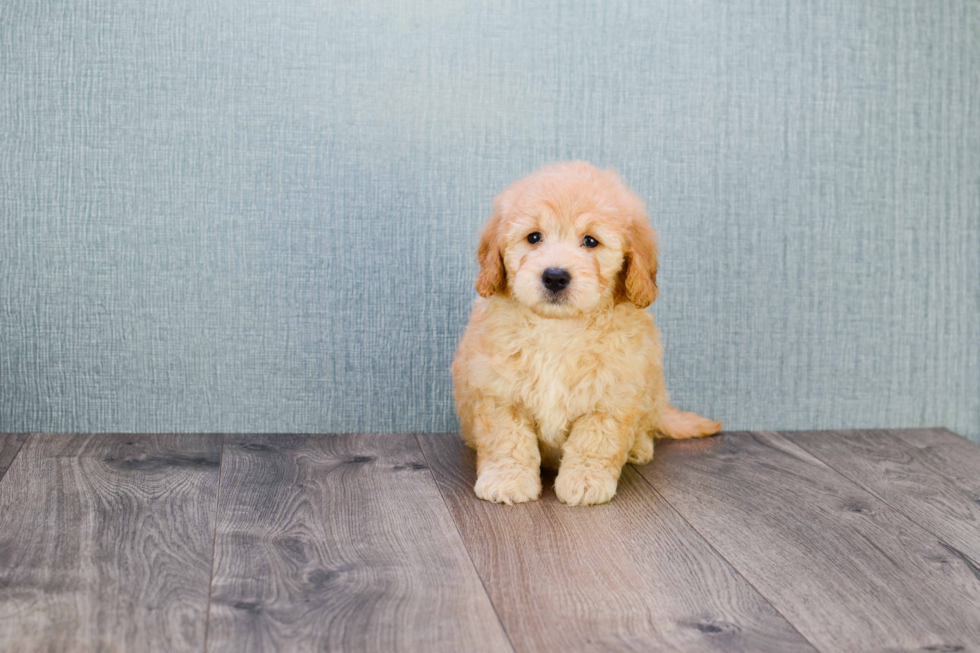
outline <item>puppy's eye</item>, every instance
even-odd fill
[[[531,244],[535,244],[540,242],[542,238],[541,232],[533,232],[527,236],[526,240]]]
[[[582,245],[588,248],[593,248],[597,247],[600,243],[594,238],[592,236],[586,235],[583,240]]]

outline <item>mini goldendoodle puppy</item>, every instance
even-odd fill
[[[483,500],[512,504],[536,500],[542,491],[540,464],[558,468],[554,491],[560,500],[571,505],[599,504],[612,500],[625,462],[644,464],[652,460],[655,438],[692,438],[718,433],[722,424],[668,405],[662,367],[662,349],[652,316],[644,310],[656,299],[657,244],[642,201],[611,171],[603,171],[583,162],[553,164],[515,183],[495,199],[493,213],[483,231],[478,252],[480,271],[476,284],[479,296],[453,365],[455,398],[465,440],[477,451],[476,494]]]

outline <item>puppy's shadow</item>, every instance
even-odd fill
[[[539,500],[553,501],[558,502],[557,498],[554,491],[554,485],[557,474],[557,470],[549,467],[541,467],[542,494]]]

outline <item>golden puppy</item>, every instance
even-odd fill
[[[558,499],[572,506],[605,503],[614,496],[621,470],[626,461],[643,464],[653,459],[654,437],[687,438],[717,434],[720,423],[668,406],[662,367],[662,350],[652,316],[644,310],[656,299],[657,244],[642,203],[612,171],[602,171],[582,161],[551,165],[515,183],[495,199],[493,213],[482,234],[478,252],[480,271],[476,284],[479,295],[453,365],[454,393],[465,441],[476,449],[478,478],[474,490],[481,499],[510,504],[537,500],[541,491],[540,464],[559,468],[554,488]]]

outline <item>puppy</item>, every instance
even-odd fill
[[[693,438],[718,433],[722,424],[669,406],[662,369],[662,349],[653,319],[645,310],[657,297],[657,244],[642,201],[628,189],[613,171],[602,171],[582,161],[551,165],[513,184],[495,199],[493,213],[482,233],[478,251],[480,270],[476,285],[479,295],[453,364],[454,395],[465,441],[477,451],[476,496],[488,501],[512,504],[538,499],[542,488],[540,465],[558,468],[554,491],[561,501],[570,505],[600,504],[613,499],[624,463],[648,464],[653,458],[655,438]]]

